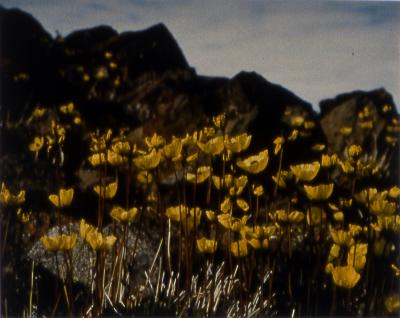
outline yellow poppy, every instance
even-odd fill
[[[239,177],[234,179],[233,185],[229,190],[229,194],[232,196],[236,196],[240,195],[243,191],[246,185],[247,185],[248,179],[246,175],[243,175]]]
[[[139,156],[133,159],[133,162],[138,169],[143,170],[148,170],[156,168],[159,164],[161,159],[161,153],[154,149],[148,154]]]
[[[347,136],[351,134],[352,132],[352,127],[344,126],[345,127],[341,127],[339,131],[342,135]]]
[[[349,224],[349,233],[354,237],[361,233],[362,229],[362,227],[356,224]]]
[[[239,208],[245,212],[247,212],[249,209],[250,208],[248,204],[244,199],[238,198],[237,200],[236,198],[236,203]]]
[[[333,244],[330,249],[328,257],[328,262],[331,262],[339,257],[340,253],[340,245],[336,244]]]
[[[106,158],[105,153],[96,153],[92,155],[88,157],[88,159],[92,166],[98,166],[106,163]]]
[[[232,207],[232,203],[230,198],[228,197],[226,197],[222,203],[220,205],[220,209],[223,213],[227,213],[230,212],[230,211]]]
[[[247,241],[242,239],[243,240],[236,241],[231,243],[230,246],[230,250],[233,256],[236,257],[243,257],[247,255],[248,254]]]
[[[116,140],[111,146],[112,151],[119,154],[124,155],[125,155],[129,154],[131,150],[131,146],[129,142],[128,141]]]
[[[60,189],[58,194],[52,194],[48,197],[52,204],[57,207],[60,208],[66,207],[70,205],[72,201],[74,193],[74,188],[69,188],[71,189]]]
[[[358,274],[354,267],[350,266],[337,266],[339,267],[335,267],[332,271],[332,274],[333,282],[338,286],[343,288],[350,289],[354,287],[358,282],[360,278],[360,274]]]
[[[211,173],[211,169],[210,166],[202,166],[197,168],[197,172],[196,173],[192,173],[188,172],[186,176],[186,180],[191,183],[194,183],[199,184],[203,182],[209,178]]]
[[[400,268],[395,265],[396,264],[391,264],[391,267],[396,277],[400,277]]]
[[[323,151],[326,147],[324,144],[315,144],[310,148],[315,152],[319,152]]]
[[[19,220],[23,223],[28,223],[30,220],[30,216],[31,218],[32,213],[31,211],[27,212],[22,212],[24,211],[20,208],[19,208],[16,213]]]
[[[173,160],[172,159],[180,157],[182,149],[182,143],[181,139],[173,137],[172,142],[164,146],[162,150],[162,154],[165,158],[169,159]]]
[[[216,217],[215,216],[215,212],[211,210],[207,210],[205,211],[207,219],[210,221],[214,221]]]
[[[332,263],[328,263],[327,265],[326,263],[325,269],[325,273],[327,274],[331,274],[334,268],[333,264]]]
[[[214,253],[217,249],[218,244],[217,241],[208,239],[204,237],[200,239],[198,239],[196,240],[196,244],[197,248],[200,253],[206,253],[210,254]]]
[[[296,177],[297,182],[302,181],[306,181],[308,182],[313,180],[317,175],[320,169],[320,163],[316,161],[317,162],[295,165],[291,165],[290,168],[292,172]]]
[[[215,187],[219,190],[223,187],[224,188],[230,188],[233,184],[233,179],[234,181],[233,175],[229,174],[225,174],[224,178],[221,178],[215,175],[212,176],[212,180]]]
[[[35,136],[33,142],[29,144],[29,150],[32,152],[36,152],[36,153],[40,151],[44,145],[44,137],[41,137]]]
[[[340,229],[338,230],[330,229],[330,234],[335,244],[339,245],[350,246],[354,244],[354,240],[350,232]]]
[[[354,194],[354,198],[355,198],[357,202],[364,204],[368,204],[368,202],[372,202],[377,195],[378,194],[378,190],[375,188],[368,188],[363,190],[358,193]]]
[[[305,216],[304,213],[297,211],[293,211],[289,213],[288,217],[288,221],[291,223],[300,223],[304,220]]]
[[[256,197],[259,197],[263,195],[264,193],[264,189],[262,185],[254,185],[253,183],[252,187],[253,193]]]
[[[186,157],[186,161],[187,163],[191,163],[197,160],[198,158],[198,153],[196,152],[192,154],[191,154]]]
[[[304,128],[307,130],[313,129],[315,126],[315,122],[310,120],[309,121],[305,121],[304,124]]]
[[[188,212],[188,207],[187,207],[183,205],[178,205],[180,206],[173,206],[166,209],[166,216],[170,219],[177,222],[181,222],[180,221],[185,219],[189,211]]]
[[[205,143],[200,142],[197,142],[198,147],[205,153],[213,156],[221,154],[224,149],[224,143],[223,136],[218,136],[209,140]]]
[[[373,121],[371,120],[367,121],[362,121],[358,123],[359,127],[361,127],[363,129],[372,129],[374,125]]]
[[[116,194],[118,187],[118,182],[116,181],[104,186],[98,185],[94,187],[94,191],[102,198],[107,199],[112,199]]]
[[[291,126],[295,127],[299,127],[302,126],[305,120],[303,116],[292,116],[291,119]]]
[[[225,146],[226,148],[234,153],[239,153],[245,150],[249,147],[251,140],[252,136],[247,134],[248,133],[244,133],[233,137],[226,137],[225,140]]]
[[[299,134],[299,131],[296,129],[294,129],[288,137],[288,140],[291,141],[295,141],[297,138]]]
[[[139,209],[135,207],[132,208],[128,210],[123,209],[122,207],[116,206],[111,210],[110,214],[112,218],[120,222],[131,222],[136,219],[139,214]]]
[[[399,294],[396,294],[389,296],[385,299],[384,303],[386,310],[390,313],[398,312],[400,309],[400,296]]]
[[[330,184],[323,184],[314,186],[304,185],[304,189],[308,198],[311,200],[317,201],[321,201],[326,200],[331,196],[333,192],[334,184],[332,183]]]
[[[277,175],[271,177],[276,184],[278,184],[278,187],[282,188],[286,188],[287,187],[287,183],[292,179],[293,174],[289,171],[282,170],[280,173],[280,176],[278,172]],[[278,180],[278,174],[279,176],[279,181]]]
[[[165,144],[165,140],[164,137],[161,136],[156,133],[154,133],[152,137],[147,137],[145,138],[145,142],[149,150],[163,146]]]
[[[59,108],[60,112],[64,114],[71,114],[74,110],[74,104],[73,102],[69,102],[71,103],[61,105]]]
[[[392,186],[394,187],[390,188],[388,193],[389,197],[393,198],[394,199],[398,199],[400,196],[400,188],[396,186]]]
[[[326,168],[330,168],[336,164],[338,159],[338,156],[336,154],[330,155],[332,156],[323,154],[321,159],[321,163],[322,167]]]
[[[275,139],[273,142],[275,144],[274,153],[276,155],[279,153],[282,148],[282,144],[283,145],[285,141],[283,137],[280,136],[276,138]]]
[[[265,150],[260,152],[256,155],[251,156],[243,160],[238,160],[237,162],[237,166],[242,169],[248,172],[253,174],[257,174],[263,171],[266,167],[269,161],[268,150]]]
[[[350,145],[347,149],[347,153],[350,158],[354,158],[359,157],[362,152],[362,147],[360,145],[352,144],[354,145]]]
[[[40,238],[41,241],[45,249],[52,252],[61,251],[71,250],[75,245],[76,244],[77,236],[76,234],[69,235],[61,234],[63,235],[49,236],[45,235]]]
[[[334,213],[333,216],[334,220],[338,222],[343,222],[344,220],[344,213],[340,211],[338,211]]]
[[[370,210],[372,214],[379,215],[388,215],[393,214],[396,210],[396,205],[394,202],[390,202],[387,200],[380,198],[375,200],[374,200],[370,206]]]
[[[96,231],[96,228],[91,225],[87,223],[86,223],[84,219],[81,219],[80,224],[80,236],[84,239],[86,238],[87,234],[91,231]]]
[[[122,165],[127,162],[127,157],[123,156],[116,152],[109,150],[107,152],[107,161],[113,166],[118,166]]]
[[[221,114],[216,116],[213,116],[213,122],[216,128],[222,128],[224,126],[226,117],[224,113]]]
[[[13,195],[6,186],[4,182],[3,182],[1,186],[0,195],[0,203],[7,205],[19,205],[25,202],[25,190],[20,191],[17,195]]]
[[[39,118],[43,117],[46,112],[46,108],[36,107],[33,112],[32,115],[35,118]]]
[[[349,251],[347,255],[347,263],[348,265],[354,267],[359,273],[363,269],[366,263],[366,257],[368,248],[368,244],[356,244],[352,246],[351,246]]]
[[[94,230],[88,232],[85,238],[86,242],[90,245],[93,250],[102,250],[109,249],[113,246],[116,241],[117,238],[113,235],[106,236],[96,230]]]
[[[288,218],[288,213],[284,210],[276,210],[274,215],[276,220],[280,222],[287,222]],[[273,215],[269,215],[272,216],[273,218]]]
[[[338,160],[338,164],[339,164],[342,170],[345,174],[350,174],[354,173],[355,170],[351,163],[348,161],[346,161]]]

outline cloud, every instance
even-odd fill
[[[17,6],[31,13],[42,22],[45,28],[53,33],[57,30],[64,35],[74,30],[107,23],[120,31],[142,29],[159,22],[164,22],[176,38],[189,62],[200,74],[230,77],[242,70],[256,71],[270,81],[281,84],[316,106],[321,99],[332,97],[339,93],[359,89],[368,90],[383,86],[393,94],[396,102],[400,104],[400,40],[398,36],[400,29],[400,3],[391,2],[291,1],[196,1],[192,0],[154,1],[124,0],[116,1],[100,0],[95,2],[86,0],[54,1],[44,1],[0,0],[6,7]]]

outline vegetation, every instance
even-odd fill
[[[227,135],[225,124],[225,114],[210,119],[210,125],[190,134],[169,138],[155,134],[145,138],[141,144],[132,144],[125,129],[94,131],[90,135],[87,163],[96,173],[96,182],[91,195],[97,195],[97,211],[90,211],[94,221],[79,219],[79,230],[42,235],[40,239],[42,245],[54,258],[58,268],[66,269],[54,291],[56,301],[47,308],[38,308],[41,296],[33,279],[37,267],[33,260],[25,299],[20,302],[22,316],[31,316],[35,310],[49,314],[100,316],[104,314],[130,313],[146,315],[210,316],[305,315],[359,315],[396,314],[400,308],[400,295],[397,290],[400,267],[398,234],[400,230],[399,200],[400,187],[379,182],[384,164],[366,157],[361,146],[349,143],[345,154],[327,153],[323,144],[317,144],[308,149],[318,160],[301,162],[285,157],[287,147],[310,134],[316,124],[299,116],[292,116],[290,134],[278,136],[267,148],[252,152],[250,134]],[[60,228],[70,225],[65,221],[66,209],[77,199],[68,177],[61,170],[69,154],[64,147],[69,131],[84,124],[73,102],[60,106],[55,116],[39,106],[32,114],[29,121],[45,121],[50,124],[30,139],[29,150],[36,163],[47,162],[45,166],[54,180],[54,191],[48,194],[48,204],[51,209],[51,224]],[[3,181],[0,194],[1,210],[2,260],[5,246],[14,232],[7,230],[13,226],[28,226],[37,216],[24,199],[32,194],[22,189],[11,190]],[[149,278],[143,286],[128,284],[134,274],[130,266],[142,249],[139,244],[129,244],[128,231],[139,237],[144,228],[153,232],[158,248],[151,266],[145,274]],[[73,258],[80,240],[93,252],[90,282],[84,298],[75,288]],[[399,120],[395,117],[387,137],[388,149],[396,144],[395,134],[400,128]],[[341,133],[351,134],[351,127],[343,127]],[[368,122],[367,108],[360,114]],[[103,230],[111,223],[111,231]]]

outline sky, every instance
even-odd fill
[[[320,100],[334,97],[338,94],[355,90],[370,90],[383,87],[393,95],[398,111],[400,107],[400,1],[310,1],[294,0],[290,1],[210,0],[72,0],[0,0],[0,4],[7,8],[18,7],[30,13],[41,22],[45,29],[52,34],[66,35],[72,31],[104,24],[109,25],[121,32],[144,29],[162,21],[174,36],[191,66],[201,75],[232,77],[241,71],[255,71],[271,82],[282,85],[313,105],[316,110]]]

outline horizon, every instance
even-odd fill
[[[246,2],[237,1],[227,2],[201,2],[177,0],[166,3],[159,1],[124,0],[116,1],[83,1],[55,2],[43,0],[30,1],[14,0],[0,0],[0,4],[7,8],[18,8],[32,15],[54,38],[58,33],[65,37],[72,32],[101,25],[109,25],[118,32],[142,30],[162,22],[172,34],[189,64],[200,76],[231,77],[242,71],[256,72],[272,83],[281,85],[312,105],[315,111],[319,111],[319,101],[357,90],[368,91],[384,87],[392,96],[398,112],[400,108],[400,51],[400,2],[346,1],[308,1],[290,2],[286,1]]]

